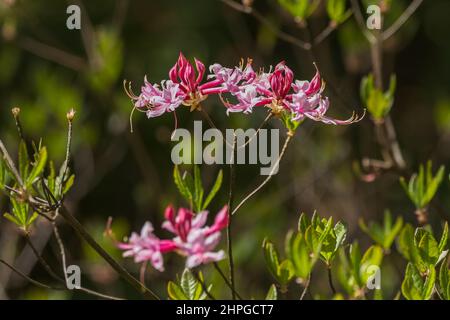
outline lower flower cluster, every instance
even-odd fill
[[[171,239],[160,239],[154,233],[154,228],[150,222],[146,222],[142,228],[140,234],[133,232],[127,241],[123,242],[117,242],[117,247],[124,250],[123,257],[133,257],[136,263],[150,262],[154,268],[160,271],[164,271],[163,253],[174,252],[186,257],[186,268],[192,268],[204,264],[221,260],[225,258],[225,254],[224,250],[214,251],[220,240],[221,234],[221,230],[227,227],[229,221],[228,210],[228,206],[224,206],[216,215],[214,222],[211,226],[205,226],[208,215],[208,211],[203,211],[196,214],[192,211],[186,208],[179,208],[176,215],[175,210],[170,204],[165,211],[165,220],[161,226],[175,236]]]

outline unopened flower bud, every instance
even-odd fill
[[[13,107],[11,111],[15,119],[16,118],[19,116],[21,109],[18,107]]]
[[[66,116],[68,121],[71,122],[73,121],[75,114],[76,113],[74,109],[71,109],[67,114]]]

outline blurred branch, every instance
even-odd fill
[[[126,18],[127,12],[129,5],[129,0],[117,0],[113,18],[112,20],[112,24],[117,32],[118,32],[119,34],[123,27]]]
[[[67,290],[64,288],[52,287],[35,280],[23,273],[19,270],[13,266],[2,259],[0,259],[0,263],[4,264],[6,266],[20,276],[36,286],[46,289],[57,290]]]
[[[137,290],[142,293],[146,296],[150,296],[156,299],[161,299],[155,293],[140,282],[135,278],[101,247],[89,233],[85,229],[75,217],[71,215],[63,205],[58,211],[58,212],[71,227],[88,243],[90,247],[100,255],[119,275]]]
[[[233,288],[231,284],[228,280],[226,276],[220,268],[217,262],[213,262],[213,264],[215,268],[222,278],[228,287],[232,290],[234,290],[235,295],[241,300],[242,300],[242,298],[238,292]]]
[[[353,13],[362,33],[370,43],[374,43],[376,40],[374,36],[371,32],[367,30],[363,15],[362,15],[360,6],[358,0],[351,0],[351,4]]]
[[[19,47],[36,55],[40,57],[57,63],[70,69],[77,71],[82,71],[88,68],[84,59],[72,54],[57,48],[48,45],[40,42],[28,37],[23,37],[16,40]]]
[[[410,17],[411,17],[421,4],[422,4],[423,0],[414,0],[395,22],[387,29],[383,32],[382,37],[383,41],[385,41],[391,37],[393,35],[401,28],[403,24],[407,22]]]
[[[333,31],[337,29],[338,26],[346,22],[352,16],[353,12],[352,12],[346,16],[344,20],[339,23],[339,24],[333,21],[332,21],[328,24],[326,28],[325,28],[314,38],[313,43],[315,45],[317,45],[324,41]]]
[[[268,175],[266,179],[252,191],[235,207],[231,213],[232,215],[236,214],[239,209],[253,196],[262,188],[268,183],[274,174],[276,168],[278,168],[279,164],[285,153],[289,144],[293,137],[293,136],[294,135],[289,132],[286,138],[282,149],[280,154],[277,159],[271,171]]]
[[[82,13],[81,18],[82,16],[82,22],[81,35],[84,48],[91,68],[95,69],[102,64],[102,60],[96,49],[97,47],[97,41],[95,31],[86,9],[82,1],[80,0],[68,1],[69,4],[73,4],[73,2],[81,8]]]
[[[377,30],[374,34],[368,31],[364,22],[364,18],[362,15],[358,0],[351,0],[352,9],[361,31],[365,35],[371,46],[371,54],[373,73],[375,86],[380,90],[383,90],[383,41],[396,32],[401,25],[408,19],[422,1],[415,0],[399,19],[385,32]],[[375,170],[388,170],[394,167],[400,170],[404,169],[406,165],[398,142],[394,126],[390,115],[387,115],[382,122],[376,122],[374,123],[378,141],[382,148],[383,160],[384,161],[365,159],[366,164],[376,165]]]
[[[252,7],[243,5],[236,2],[232,0],[219,0],[235,10],[252,16],[269,29],[279,38],[296,46],[305,50],[309,50],[311,48],[311,44],[303,41],[289,34],[282,31],[275,26],[266,18]]]
[[[234,133],[233,137],[231,158],[229,168],[229,185],[228,208],[228,213],[227,235],[227,245],[229,268],[229,278],[232,300],[236,299],[235,281],[234,274],[234,264],[232,246],[232,210],[234,197],[235,173],[235,163],[236,145],[236,136]]]

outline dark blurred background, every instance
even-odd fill
[[[170,135],[175,125],[172,114],[149,120],[142,113],[133,114],[134,133],[130,133],[129,118],[132,105],[123,90],[123,79],[131,80],[137,92],[146,74],[152,83],[164,79],[181,51],[190,59],[197,57],[207,65],[217,62],[227,66],[236,65],[241,58],[252,57],[256,68],[286,60],[299,79],[310,79],[314,74],[313,62],[317,63],[327,84],[326,93],[331,99],[330,115],[347,118],[353,110],[362,113],[364,107],[359,98],[360,79],[371,71],[370,48],[352,17],[312,51],[306,51],[281,39],[269,28],[250,15],[234,10],[218,0],[114,1],[50,1],[0,0],[0,134],[12,151],[18,139],[10,108],[21,107],[21,116],[26,135],[47,145],[52,159],[59,163],[63,162],[66,139],[66,113],[71,107],[76,110],[72,161],[77,180],[66,201],[70,209],[108,250],[120,260],[120,254],[103,235],[107,217],[113,216],[115,233],[120,237],[139,229],[146,220],[152,221],[160,234],[164,208],[167,204],[186,205],[178,194],[172,179],[171,146]],[[378,220],[386,208],[415,224],[414,209],[398,183],[399,173],[387,172],[371,183],[362,182],[354,168],[364,157],[380,158],[380,154],[371,120],[367,115],[363,121],[347,127],[335,127],[307,121],[302,125],[282,162],[279,174],[257,195],[242,208],[234,220],[234,235],[237,287],[247,296],[262,298],[273,280],[264,266],[261,244],[266,235],[282,249],[285,233],[294,227],[301,211],[311,215],[315,209],[321,216],[345,220],[349,226],[349,242],[356,237],[362,238],[363,248],[370,243],[358,227],[358,218]],[[415,171],[419,164],[431,159],[435,165],[448,163],[450,159],[450,44],[448,40],[450,3],[446,0],[425,1],[403,28],[385,43],[383,72],[386,82],[392,72],[398,76],[395,103],[391,113],[408,169],[405,174]],[[83,271],[83,285],[123,296],[138,297],[68,228],[62,227],[62,234],[66,244],[70,264],[79,264]],[[36,263],[34,256],[12,224],[5,219],[0,219],[0,256],[28,274],[45,282],[48,278]],[[0,298],[87,298],[80,293],[54,292],[34,287],[0,266]],[[294,19],[273,0],[256,0],[253,5],[274,27],[306,41],[311,35],[295,24]],[[257,110],[250,116],[235,114],[227,115],[219,100],[212,97],[204,107],[221,128],[257,128],[266,114]],[[161,274],[153,270],[147,271],[147,284],[165,297],[166,282],[182,272],[183,259],[173,256],[165,260],[167,271]],[[258,166],[238,166],[235,193],[238,201],[261,181]],[[57,249],[48,226],[44,221],[38,221],[32,237],[46,258],[57,264]],[[440,220],[450,218],[449,182],[446,178],[430,210],[431,223],[438,226]],[[82,6],[82,30],[68,30],[66,8],[70,3]],[[323,3],[308,21],[313,37],[325,28],[329,20]],[[177,113],[180,127],[192,128],[193,119],[202,119],[201,114],[181,107]],[[228,169],[224,166],[225,179],[223,188],[210,207],[213,214],[227,201]],[[387,25],[395,20],[410,2],[395,0],[386,18]],[[205,185],[211,185],[220,167],[203,165],[202,172]],[[213,292],[227,291],[216,274],[204,268],[208,282],[214,282]],[[318,271],[312,291],[327,291],[325,273]],[[387,276],[387,297],[393,296],[392,288],[399,285],[399,277]],[[126,259],[127,269],[138,273],[139,266]],[[1,213],[8,207],[5,198],[0,197]],[[280,127],[274,119],[269,126]]]

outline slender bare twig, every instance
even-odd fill
[[[71,151],[72,138],[73,124],[73,120],[75,115],[75,111],[72,109],[67,113],[68,129],[67,133],[66,150],[65,159],[63,164],[64,168],[62,177],[61,178],[59,189],[59,194],[62,200],[63,198],[64,200],[63,187],[65,181],[69,166],[69,163]]]
[[[192,273],[193,275],[200,284],[201,285],[203,290],[206,294],[211,300],[216,300],[216,299],[209,291],[206,285],[202,279],[200,277],[195,271],[192,271]]]
[[[228,215],[227,236],[227,245],[229,268],[229,277],[231,286],[230,289],[231,290],[232,300],[236,300],[235,288],[234,267],[234,263],[232,247],[232,210],[234,197],[233,188],[234,190],[235,172],[235,164],[234,166],[235,159],[236,141],[236,137],[237,136],[233,135],[232,148],[232,152],[231,156],[229,170],[230,168],[229,186],[228,209]]]
[[[253,8],[254,7],[245,6],[232,0],[220,0],[225,4],[234,9],[238,11],[252,16],[269,29],[280,39],[292,44],[304,50],[308,50],[311,48],[311,44],[303,41],[291,35],[280,30],[275,26],[266,18],[260,13]]]
[[[376,39],[374,35],[366,28],[366,26],[363,15],[362,15],[360,6],[358,2],[358,0],[351,0],[351,4],[353,12],[354,15],[359,26],[361,31],[366,38],[369,42],[370,43],[374,43]]]
[[[77,219],[71,214],[67,210],[63,205],[58,211],[58,212],[73,229],[88,243],[90,247],[100,255],[119,275],[137,290],[142,293],[146,296],[154,298],[159,300],[160,299],[158,295],[135,278],[112,257],[105,251],[85,229]]]
[[[382,33],[382,37],[383,41],[385,41],[395,34],[408,20],[414,13],[422,3],[424,1],[422,0],[413,0],[408,7],[394,23]]]
[[[242,296],[235,290],[229,281],[226,276],[220,268],[217,262],[214,262],[213,264],[215,268],[222,278],[226,284],[230,289],[234,291],[235,295],[241,300],[243,300]]]
[[[306,282],[304,286],[304,288],[301,294],[300,299],[301,300],[303,300],[307,292],[311,282],[311,274],[309,274],[309,275]]]
[[[42,256],[34,245],[28,233],[26,233],[25,236],[25,238],[28,244],[32,250],[36,257],[40,263],[45,269],[50,276],[56,280],[61,282],[63,279],[55,273]]]
[[[344,20],[337,23],[333,21],[330,22],[327,26],[327,27],[322,30],[318,35],[314,37],[313,43],[315,46],[319,44],[325,40],[333,31],[337,29],[337,27],[345,22],[352,16],[353,12],[352,12],[346,16]]]
[[[236,214],[239,209],[253,196],[270,181],[276,169],[278,169],[279,164],[285,153],[289,143],[292,139],[293,135],[289,133],[286,138],[281,152],[270,172],[265,180],[246,196],[234,209],[231,214],[232,215]]]
[[[331,266],[328,266],[327,268],[328,278],[328,282],[330,287],[333,294],[334,295],[335,295],[337,291],[336,291],[333,281],[332,273],[331,268]]]
[[[70,69],[74,70],[78,72],[86,69],[87,65],[84,59],[80,57],[57,48],[48,45],[27,37],[24,37],[17,40],[17,43],[19,47],[36,55],[40,57],[57,63]]]
[[[55,237],[60,250],[61,259],[64,275],[65,280],[61,279],[61,281],[65,283],[65,284],[67,288],[67,271],[66,260],[65,249],[64,244],[60,235],[55,221],[52,223]],[[95,296],[106,299],[113,300],[124,300],[124,299],[109,295],[104,294],[90,289],[85,288],[80,286],[81,287],[75,288],[75,289],[89,294]]]
[[[15,179],[21,188],[23,188],[23,181],[12,159],[3,143],[1,139],[0,140],[0,151],[2,155],[4,160],[5,160],[7,165],[14,176]]]
[[[239,150],[246,147],[258,134],[261,130],[273,116],[273,114],[274,113],[270,112],[269,113],[263,121],[255,132],[255,134],[253,135],[242,145],[237,146],[238,151]]]
[[[52,287],[35,280],[25,274],[13,266],[2,259],[0,259],[0,263],[4,264],[6,266],[14,272],[34,285],[45,289],[58,290],[66,290],[66,288]]]

